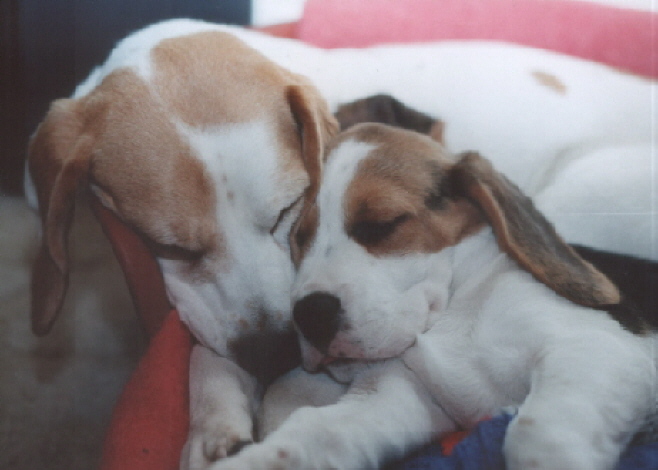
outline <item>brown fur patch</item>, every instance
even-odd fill
[[[449,168],[449,161],[443,147],[428,137],[412,132],[380,126],[356,126],[354,133],[358,140],[376,144],[377,148],[359,164],[354,178],[347,189],[345,197],[345,231],[374,255],[383,255],[419,252],[435,252],[453,245],[482,226],[482,220],[479,212],[469,201],[448,198],[445,176]],[[377,234],[378,230],[389,232],[383,238]],[[351,138],[349,131],[344,138]]]
[[[154,88],[177,117],[187,124],[195,127],[245,122],[258,117],[272,115],[272,110],[283,110],[284,86],[290,82],[290,75],[241,41],[227,33],[213,31],[167,39],[158,44],[151,52],[154,67],[153,78]]]
[[[173,245],[195,253],[205,253],[221,249],[220,234],[216,233],[215,192],[212,181],[191,149],[181,138],[170,118],[169,112],[151,92],[146,84],[130,70],[119,70],[108,76],[93,94],[82,100],[90,107],[103,102],[107,109],[103,130],[96,142],[92,164],[92,180],[101,190],[104,200],[123,218],[154,242],[163,245]]]

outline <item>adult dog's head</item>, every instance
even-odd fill
[[[305,192],[318,179],[324,143],[336,129],[336,123],[315,88],[302,77],[284,70],[228,33],[202,23],[170,22],[140,31],[119,44],[104,66],[96,70],[78,89],[73,98],[55,101],[30,141],[28,156],[28,186],[38,201],[43,227],[43,243],[33,270],[33,330],[45,334],[56,319],[66,291],[69,267],[67,238],[78,190],[89,186],[101,202],[142,235],[159,259],[172,300],[199,340],[220,353],[225,353],[227,339],[276,327],[270,323],[285,323],[289,316],[292,273],[287,233],[302,205]]]
[[[331,144],[322,184],[314,204],[308,204],[293,231],[292,245],[299,272],[293,290],[293,318],[299,331],[306,368],[313,369],[339,358],[375,360],[397,356],[414,343],[417,335],[427,330],[449,302],[454,289],[453,259],[456,245],[489,226],[493,229],[500,249],[537,279],[561,295],[579,304],[597,306],[619,302],[619,292],[608,279],[579,257],[555,232],[524,194],[475,152],[452,157],[441,144],[424,135],[379,124],[361,124],[343,133]]]

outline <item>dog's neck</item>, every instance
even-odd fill
[[[500,249],[491,228],[487,226],[476,233],[464,239],[453,248],[452,265],[451,296],[445,309],[460,308],[461,302],[467,302],[471,305],[475,302],[482,302],[489,294],[483,291],[496,284],[492,279],[510,273],[518,273],[522,271],[515,262]]]
[[[470,283],[474,276],[481,275],[483,271],[489,271],[490,266],[502,258],[508,258],[506,254],[501,251],[491,227],[486,226],[478,232],[464,239],[454,247],[453,264],[453,286],[457,288],[466,283]]]

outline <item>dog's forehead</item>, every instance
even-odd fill
[[[276,153],[285,169],[297,169],[303,164],[292,149],[299,150],[299,137],[295,134],[296,125],[286,98],[286,88],[292,84],[299,83],[302,79],[275,64],[261,54],[230,34],[218,31],[208,31],[187,36],[165,39],[151,51],[152,70],[151,81],[155,91],[173,112],[174,116],[188,128],[201,129],[257,122],[269,128],[266,132],[275,139]]]
[[[200,157],[211,165],[218,159],[224,160],[225,170],[216,183],[230,182],[236,190],[259,190],[253,199],[256,204],[269,200],[277,209],[281,202],[272,198],[287,199],[302,190],[307,181],[305,170],[299,155],[299,137],[295,132],[296,126],[285,96],[286,87],[301,79],[272,62],[237,38],[225,32],[209,31],[165,40],[155,47],[151,53],[154,73],[152,77],[154,88],[173,111],[186,135],[199,145],[200,153],[215,146],[215,151]]]
[[[285,113],[286,106],[281,106],[285,99],[285,86],[290,83],[293,75],[275,64],[237,38],[227,33],[218,31],[209,31],[163,40],[151,50],[151,80],[157,93],[166,101],[178,117],[191,126],[215,125],[230,122],[242,122],[277,111]]]
[[[408,205],[423,204],[429,188],[433,187],[451,163],[450,158],[440,144],[425,136],[414,132],[391,128],[387,126],[369,125],[356,126],[353,131],[347,132],[335,146],[329,157],[326,179],[328,185],[327,192],[338,193],[342,195],[341,205],[346,223],[355,218],[386,218],[386,214],[411,209]],[[342,180],[340,187],[336,182]]]
[[[228,124],[212,128],[197,129],[179,124],[179,132],[186,137],[214,183],[218,205],[219,219],[229,211],[238,212],[243,216],[251,214],[254,222],[272,223],[270,219],[299,197],[308,184],[309,178],[300,158],[294,154],[299,150],[280,144],[278,136],[265,119],[257,119],[246,123]],[[238,227],[238,232],[249,227]],[[230,226],[225,226],[223,230],[228,230]]]

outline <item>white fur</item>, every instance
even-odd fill
[[[227,340],[240,335],[239,319],[251,313],[251,317],[244,318],[254,324],[258,322],[259,307],[282,315],[283,320],[289,318],[290,290],[292,279],[292,267],[287,243],[282,243],[290,228],[290,224],[279,227],[276,238],[270,233],[281,211],[291,205],[301,194],[308,181],[306,173],[300,168],[296,178],[292,175],[282,184],[279,176],[276,137],[266,122],[255,121],[244,124],[229,124],[219,128],[198,130],[186,128],[181,124],[179,128],[199,157],[206,164],[207,172],[215,182],[218,193],[217,216],[227,256],[215,263],[216,279],[208,283],[190,283],[185,273],[187,264],[176,261],[160,260],[169,293],[183,319],[200,342],[222,355],[227,355]]]

